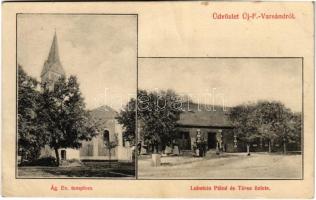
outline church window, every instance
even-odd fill
[[[108,143],[110,140],[109,135],[109,131],[108,130],[104,130],[103,137],[105,143]]]

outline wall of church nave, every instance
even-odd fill
[[[117,160],[117,149],[118,147],[111,149],[111,156],[109,150],[105,145],[102,137],[98,136],[97,136],[90,141],[84,141],[82,142],[82,146],[79,151],[80,153],[80,159],[83,160],[109,160],[109,159],[113,160]]]
[[[64,149],[59,149],[59,153],[61,161],[62,160],[68,160],[75,159],[79,160],[80,158],[80,154],[78,149],[75,149],[68,148]]]
[[[118,159],[120,161],[125,161],[129,162],[133,160],[133,152],[132,148],[128,147],[123,147],[119,146],[117,149]]]
[[[115,156],[117,153],[117,149],[116,147],[111,149],[110,149],[106,146],[104,141],[101,139],[99,139],[97,143],[98,152],[97,155],[100,156],[109,156],[110,152],[111,154],[111,156]]]
[[[79,149],[79,153],[80,157],[85,156],[93,156],[94,154],[94,148],[93,141],[83,141],[82,144],[81,148]]]

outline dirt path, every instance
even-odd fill
[[[189,163],[183,162],[186,158],[177,158],[173,160],[172,158],[163,158],[162,161],[163,165],[159,167],[152,167],[150,164],[150,159],[143,160],[139,160],[138,165],[138,173],[140,178],[146,178],[150,179],[161,178],[166,178],[170,179],[175,178],[181,178],[224,179],[300,179],[302,172],[302,155],[286,155],[252,154],[251,156],[239,155],[216,158],[211,158],[191,160]],[[169,159],[169,164],[164,163]]]

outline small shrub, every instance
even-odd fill
[[[52,157],[42,157],[44,158],[40,158],[32,161],[29,161],[21,163],[21,166],[56,166],[56,158]]]

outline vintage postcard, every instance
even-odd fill
[[[265,2],[166,1],[162,2],[88,2],[73,3],[7,2],[3,4],[2,86],[2,190],[4,196],[80,197],[165,197],[228,198],[312,198],[314,194],[314,4],[310,2]]]

